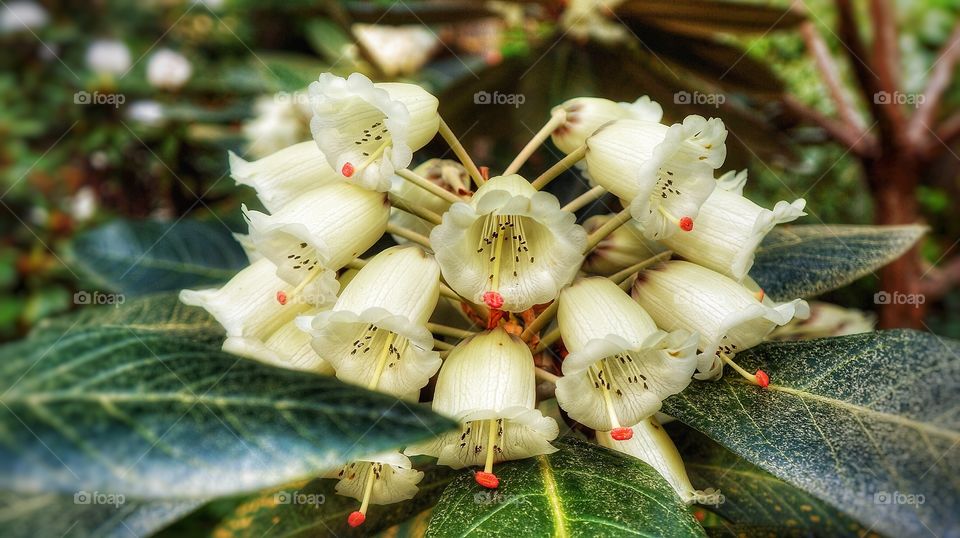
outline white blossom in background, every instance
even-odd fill
[[[625,1],[623,0],[569,0],[566,4],[566,8],[560,18],[559,23],[565,34],[579,41],[585,41],[592,40],[611,45],[622,43],[630,37],[628,29],[618,21],[610,19],[610,11]]]
[[[552,142],[562,151],[568,154],[585,143],[586,139],[602,126],[609,122],[624,119],[640,120],[657,123],[661,121],[663,114],[662,107],[647,96],[643,96],[631,103],[611,101],[607,99],[591,97],[583,97],[571,99],[552,109],[552,114],[563,113],[564,121],[551,135]]]
[[[95,73],[102,75],[111,75],[115,76],[124,75],[132,64],[130,49],[120,40],[95,40],[87,49],[85,59],[87,67]]]
[[[820,301],[810,301],[810,316],[806,319],[796,319],[783,326],[776,328],[770,335],[771,340],[794,340],[832,337],[863,333],[875,330],[876,322],[876,314]]]
[[[379,68],[388,79],[415,74],[430,58],[440,45],[437,35],[427,27],[419,24],[399,26],[368,24],[353,24],[352,30],[357,39],[369,52]]]
[[[370,504],[382,505],[395,503],[413,498],[418,490],[417,484],[423,479],[423,472],[413,469],[409,458],[398,452],[389,452],[375,455],[369,458],[353,461],[329,473],[328,477],[339,479],[335,489],[337,494],[354,498],[361,502],[359,509],[349,514],[347,523],[352,527],[357,527],[365,522],[367,510]]]
[[[413,168],[414,173],[449,192],[467,201],[472,194],[470,189],[471,181],[465,168],[457,161],[446,159],[431,159]],[[441,216],[449,208],[451,203],[398,176],[393,176],[389,195],[391,201],[396,200],[409,206],[424,208]],[[390,222],[428,237],[435,225],[407,212],[395,208],[391,210]],[[394,234],[392,239],[401,245],[409,240]]]
[[[159,102],[151,100],[141,100],[132,103],[126,107],[126,115],[130,120],[148,127],[155,127],[163,124],[166,119],[166,114],[164,106]]]
[[[192,74],[193,68],[189,60],[181,54],[169,49],[160,49],[153,53],[148,61],[146,74],[149,84],[159,89],[176,90],[180,88],[188,81]]]
[[[806,302],[800,299],[781,304],[762,302],[762,292],[758,295],[730,278],[711,270],[686,261],[669,261],[657,265],[638,274],[632,290],[632,296],[650,315],[659,327],[665,330],[685,330],[699,335],[698,372],[695,377],[699,379],[715,379],[721,376],[723,364],[721,353],[731,358],[737,353],[761,343],[775,327],[784,325],[795,317],[803,319],[809,315],[809,308]]]
[[[562,363],[563,376],[556,382],[556,396],[561,407],[575,420],[589,427],[602,431],[610,431],[616,440],[629,439],[632,434],[629,426],[651,416],[660,409],[662,400],[683,390],[689,383],[697,365],[695,335],[682,330],[669,333],[659,330],[649,315],[612,281],[600,276],[579,280],[562,291],[559,298],[558,323],[568,355]]]
[[[632,221],[620,227],[603,239],[594,250],[587,255],[582,266],[582,270],[588,273],[609,276],[667,250],[662,244],[648,239],[644,236],[642,231],[636,223]],[[583,226],[588,234],[593,233],[612,218],[614,214],[595,215],[585,220]]]
[[[12,1],[0,5],[0,33],[12,33],[27,30],[35,30],[46,26],[49,20],[49,16],[46,10],[38,3],[31,1]]]
[[[490,308],[519,312],[551,300],[573,279],[583,257],[582,252],[586,243],[586,233],[576,222],[574,214],[561,210],[556,198],[549,193],[536,191],[525,178],[515,175],[493,177],[477,190],[469,203],[456,203],[444,214],[442,223],[432,230],[430,240],[447,283],[462,296],[477,303],[486,303]]]
[[[748,176],[745,170],[739,173],[728,172],[718,180],[717,187],[701,206],[694,229],[687,233],[677,234],[663,238],[663,244],[679,256],[739,281],[743,280],[753,264],[755,251],[763,239],[776,225],[792,221],[804,215],[805,202],[802,198],[793,202],[779,201],[771,211],[762,207],[742,196],[742,190]]]
[[[242,125],[242,132],[249,142],[248,149],[251,154],[258,158],[266,156],[298,143],[310,140],[311,136],[309,126],[311,113],[307,105],[297,99],[298,93],[284,93],[258,98],[254,105],[254,117]]]
[[[631,212],[648,238],[657,240],[675,233],[693,229],[700,207],[717,185],[712,172],[721,166],[726,156],[725,140],[727,132],[721,120],[715,118],[708,120],[698,116],[688,116],[683,122],[668,127],[659,123],[637,120],[621,120],[606,124],[587,139],[586,165],[592,180],[620,198],[629,202]]]
[[[69,212],[72,218],[78,222],[85,222],[94,216],[98,207],[98,202],[96,192],[92,187],[84,186],[79,189],[70,200],[69,207]]]
[[[334,366],[338,379],[400,397],[419,391],[439,369],[441,361],[437,352],[433,350],[433,338],[425,325],[436,307],[439,296],[439,267],[433,257],[416,244],[388,248],[373,257],[344,288],[332,309],[301,321],[301,326],[312,333],[314,349]]]
[[[524,342],[499,327],[463,340],[444,361],[435,387],[433,410],[440,414],[454,418],[463,424],[461,430],[441,435],[431,441],[408,448],[405,452],[410,455],[426,454],[438,458],[438,463],[458,469],[470,466],[484,465],[484,469],[475,473],[475,479],[481,486],[492,489],[498,487],[499,480],[492,470],[495,463],[555,452],[556,448],[549,443],[560,433],[556,422],[535,408],[536,396],[533,359],[530,350]]]
[[[374,83],[360,73],[353,73],[346,79],[324,72],[316,82],[310,83],[309,92],[314,115],[310,125],[313,137],[329,162],[344,176],[366,188],[382,191],[389,191],[392,174],[397,170],[407,167],[412,159],[412,153],[427,144],[437,134],[440,119],[437,113],[438,100],[418,85],[399,83]]]
[[[253,188],[268,211],[276,212],[309,191],[342,180],[342,176],[332,169],[313,141],[308,141],[288,146],[255,161],[247,161],[229,151],[230,174],[237,184],[246,185]]]

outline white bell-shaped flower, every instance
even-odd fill
[[[309,345],[309,336],[298,329],[294,321],[297,316],[309,313],[314,307],[303,302],[291,303],[285,306],[276,301],[277,291],[289,291],[293,287],[276,277],[276,266],[269,260],[264,258],[254,262],[236,275],[220,289],[182,290],[179,297],[182,303],[205,308],[224,328],[228,337],[223,346],[225,351],[278,366],[312,371],[325,374],[332,374],[332,368],[315,353]],[[325,276],[332,279],[324,285],[336,290],[337,285],[332,272]]]
[[[598,245],[587,255],[582,266],[582,270],[588,273],[609,276],[658,254],[666,250],[664,246],[657,242],[647,239],[635,221],[631,221],[619,227],[600,241]],[[588,234],[593,233],[612,218],[615,214],[593,215],[584,221],[583,226]]]
[[[423,178],[466,201],[472,193],[470,189],[470,178],[465,168],[457,161],[445,159],[430,159],[411,170]],[[446,212],[452,203],[400,177],[394,175],[389,193],[390,199],[398,201],[409,206],[423,208],[440,215]],[[390,222],[428,237],[435,225],[400,209],[395,208],[391,210]],[[406,243],[407,239],[392,234],[393,239],[400,244]]]
[[[630,202],[631,213],[649,239],[661,239],[681,230],[690,231],[702,204],[715,188],[713,171],[723,164],[726,154],[725,140],[727,132],[721,120],[715,118],[707,120],[699,116],[689,116],[681,123],[668,127],[658,123],[635,120],[621,120],[606,124],[586,140],[588,148],[585,158],[591,179],[615,195]]]
[[[412,468],[409,458],[398,452],[389,452],[351,462],[330,473],[329,477],[340,479],[335,488],[337,494],[354,498],[361,502],[359,509],[348,515],[348,524],[352,527],[357,527],[365,521],[368,508],[370,504],[384,505],[399,502],[413,498],[418,490],[417,484],[424,478],[422,472]]]
[[[666,330],[685,330],[699,335],[698,379],[714,379],[722,375],[722,354],[728,358],[762,342],[775,327],[786,324],[795,317],[804,319],[810,313],[807,303],[800,298],[783,304],[761,302],[762,297],[728,277],[711,270],[686,261],[668,261],[639,273],[632,289],[632,296],[650,315],[658,326]]]
[[[587,236],[572,213],[561,210],[557,198],[548,193],[536,191],[523,177],[515,175],[493,177],[479,188],[469,203],[455,203],[443,216],[443,222],[434,228],[429,237],[447,283],[462,296],[472,301],[486,303],[490,308],[518,312],[555,299],[561,289],[573,279],[582,261]]]
[[[306,141],[312,142],[309,127],[309,122],[312,115],[305,93],[281,92],[258,98],[254,105],[255,116],[242,124],[242,131],[248,142],[248,152],[258,158],[267,156],[290,146]],[[314,142],[314,147],[319,151]]]
[[[192,64],[184,55],[169,49],[159,49],[148,59],[146,76],[149,84],[157,88],[171,90],[176,90],[180,88],[188,81],[192,74]]]
[[[696,367],[696,336],[682,330],[669,333],[659,330],[649,315],[613,282],[600,276],[579,280],[561,292],[557,319],[565,347],[569,352],[562,365],[563,376],[556,382],[556,394],[559,404],[572,418],[589,427],[602,431],[609,431],[618,440],[629,439],[632,432],[628,426],[652,415],[660,409],[662,400],[687,388]]]
[[[346,79],[324,72],[316,82],[311,83],[309,90],[314,115],[310,125],[313,137],[327,159],[342,175],[367,188],[382,191],[389,190],[391,177],[396,170],[407,167],[412,159],[412,153],[427,144],[436,134],[439,128],[438,99],[419,86],[405,83],[374,83],[360,73],[353,73]]]
[[[124,42],[117,40],[96,40],[88,47],[85,57],[88,68],[96,74],[121,76],[130,68],[132,60],[129,49]]]
[[[375,244],[384,233],[389,215],[389,205],[385,194],[371,191],[343,182],[334,182],[304,193],[271,215],[243,208],[250,230],[249,236],[257,251],[277,265],[277,276],[296,287],[291,292],[277,291],[277,301],[282,304],[302,296],[314,304],[321,304],[331,297],[331,289],[322,283],[331,281],[327,274],[337,271]]]
[[[624,119],[641,120],[651,122],[660,122],[663,114],[662,107],[647,96],[642,96],[632,103],[611,101],[607,99],[592,97],[582,97],[571,99],[553,108],[552,113],[563,112],[565,120],[551,135],[552,142],[562,151],[568,154],[584,144],[587,138],[602,126],[609,122]]]
[[[424,387],[441,365],[439,354],[433,350],[433,337],[425,326],[438,301],[440,269],[435,259],[415,244],[388,248],[374,256],[345,286],[332,310],[320,313],[304,324],[314,335],[313,348],[334,366],[338,379],[398,396],[403,396]]]
[[[276,212],[293,200],[309,191],[333,182],[341,181],[342,177],[330,167],[323,155],[312,140],[292,145],[255,161],[247,161],[229,151],[229,161],[231,177],[239,184],[252,187],[267,210],[272,213]]]
[[[493,471],[493,463],[525,458],[557,451],[550,443],[560,433],[556,422],[536,409],[536,393],[533,358],[529,349],[523,341],[499,328],[463,340],[447,357],[438,377],[433,400],[433,410],[462,422],[461,431],[444,434],[431,441],[406,450],[406,454],[425,454],[439,458],[438,463],[458,469],[483,464],[484,470],[475,474],[476,481],[486,488],[497,488],[499,481]]]
[[[691,504],[705,497],[709,493],[697,490],[692,486],[677,448],[664,429],[653,416],[639,422],[632,427],[633,435],[629,440],[619,441],[613,439],[609,433],[598,431],[596,437],[599,444],[608,448],[627,454],[643,461],[655,469],[669,483],[684,502]]]
[[[681,257],[740,281],[745,277],[753,264],[755,251],[765,236],[778,224],[792,221],[806,214],[802,211],[806,202],[801,198],[791,203],[784,201],[777,202],[772,210],[765,209],[741,195],[746,178],[746,170],[739,173],[729,172],[719,179],[717,187],[701,206],[695,228],[688,233],[676,234],[663,238],[662,243]]]
[[[401,26],[370,24],[353,24],[352,29],[358,41],[365,46],[378,66],[387,78],[393,78],[415,74],[430,58],[439,47],[440,41],[436,33],[427,26],[419,24]]]

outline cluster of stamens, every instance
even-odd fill
[[[364,486],[362,499],[360,508],[356,511],[352,512],[348,517],[348,523],[350,527],[357,527],[364,523],[370,500],[373,488],[374,482],[381,479],[383,474],[383,464],[376,462],[355,462],[343,467],[337,475],[341,479],[345,477],[348,480],[357,480],[358,478],[365,481]]]
[[[484,420],[467,422],[460,437],[459,449],[471,451],[475,455],[486,451],[484,470],[475,472],[474,477],[478,484],[489,489],[496,489],[499,485],[499,479],[493,472],[493,464],[496,456],[503,453],[504,433],[503,419],[488,419]]]
[[[373,324],[368,324],[363,333],[353,343],[353,348],[350,353],[351,356],[365,355],[373,349],[379,348],[380,350],[376,360],[374,374],[368,386],[371,390],[376,388],[383,373],[386,369],[395,367],[401,359],[409,344],[409,340],[390,331],[382,330]]]
[[[355,145],[363,147],[365,151],[361,151],[361,155],[366,158],[364,162],[356,166],[352,163],[348,162],[343,165],[341,172],[344,177],[351,177],[357,172],[363,169],[378,158],[391,144],[391,140],[387,137],[388,129],[382,120],[374,123],[368,128],[363,130],[362,135],[358,139],[354,141]],[[377,146],[372,151],[370,146]]]
[[[317,268],[320,260],[315,254],[310,254],[312,248],[305,242],[300,242],[296,250],[292,253],[286,256],[291,269],[299,271],[305,271],[308,273],[295,288],[289,293],[285,292],[281,290],[276,293],[276,300],[282,305],[286,305],[295,296],[299,294],[321,271],[312,272]]]
[[[531,253],[524,233],[523,216],[491,214],[485,218],[477,250],[478,254],[487,253],[489,266],[488,280],[491,290],[482,295],[486,305],[493,309],[499,309],[503,304],[503,299],[499,292],[503,272],[510,272],[514,278],[518,277],[521,267],[527,263],[531,264],[535,263],[535,258]]]

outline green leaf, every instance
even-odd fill
[[[167,292],[140,297],[136,297],[116,306],[88,306],[66,315],[44,319],[36,325],[31,333],[31,337],[54,335],[58,337],[69,330],[94,326],[105,328],[127,328],[145,331],[185,331],[189,330],[204,331],[211,335],[224,332],[218,322],[203,309],[181,303],[177,294]]]
[[[640,460],[570,437],[554,442],[559,451],[554,454],[502,464],[495,467],[501,486],[495,491],[485,490],[475,483],[467,470],[444,491],[428,527],[427,536],[606,536],[638,535],[657,536],[703,536],[703,531],[668,483],[653,469]]]
[[[85,323],[64,331],[47,330],[23,341],[0,347],[0,488],[18,491],[57,490],[67,492],[82,490],[118,493],[141,498],[199,498],[251,491],[307,477],[357,457],[419,441],[456,425],[421,406],[339,382],[333,378],[276,368],[220,352],[221,332],[193,327],[166,328]]]
[[[127,499],[113,494],[82,491],[71,497],[55,493],[25,494],[6,491],[0,493],[0,522],[5,538],[34,538],[40,536],[56,536],[76,538],[127,538],[131,536],[149,536],[191,512],[203,503],[199,500],[143,501]]]
[[[186,220],[171,223],[154,221],[133,221],[119,220],[84,233],[75,238],[68,250],[68,260],[71,266],[80,270],[97,286],[131,296],[141,294],[195,287],[213,286],[226,281],[247,264],[247,257],[228,229],[223,224]],[[91,304],[96,302],[92,290],[86,290]]]
[[[865,535],[867,530],[856,521],[830,505],[806,492],[781,480],[746,461],[697,431],[678,423],[666,425],[683,458],[684,464],[692,484],[699,489],[714,488],[720,491],[722,502],[709,509],[737,528],[749,527],[755,529],[808,536],[857,537]]]
[[[336,479],[318,479],[296,483],[273,489],[251,499],[238,507],[236,511],[222,522],[215,532],[218,538],[239,537],[259,538],[268,535],[272,538],[311,537],[320,535],[341,536],[367,536],[405,521],[436,503],[444,489],[455,476],[455,472],[448,468],[431,465],[424,470],[425,475],[419,486],[420,490],[412,500],[386,505],[371,505],[367,513],[367,519],[361,527],[352,528],[347,525],[347,516],[358,508],[360,503],[351,497],[337,495],[335,491]]]
[[[776,227],[765,239],[757,251],[755,262],[750,274],[772,299],[784,301],[799,297],[812,297],[846,285],[874,271],[898,258],[918,241],[927,232],[927,227],[916,225],[894,226],[854,226],[797,225]]]
[[[864,526],[893,535],[920,536],[929,531],[942,536],[960,527],[960,482],[955,471],[960,463],[955,450],[960,441],[960,405],[956,397],[960,388],[960,343],[907,329],[797,342],[769,343],[736,355],[737,361],[750,372],[762,367],[769,375],[772,383],[765,391],[730,373],[717,382],[698,382],[680,394],[665,400],[663,411],[698,429],[750,462],[855,516]]]

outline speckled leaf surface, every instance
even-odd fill
[[[721,443],[748,461],[856,517],[864,526],[889,535],[922,536],[931,531],[940,536],[956,536],[960,529],[960,450],[960,408],[956,396],[960,390],[960,343],[917,331],[896,330],[798,342],[769,343],[737,355],[737,361],[749,371],[762,368],[770,375],[771,384],[765,391],[728,372],[720,382],[694,382],[686,391],[665,401],[663,410]]]
[[[918,241],[927,230],[922,226],[851,226],[796,225],[776,227],[765,239],[757,251],[754,265],[749,275],[761,285],[770,298],[783,301],[799,297],[812,297],[848,284],[859,278],[869,274],[896,259]]]
[[[5,538],[66,537],[73,538],[125,538],[151,535],[199,507],[203,501],[197,500],[142,501],[98,494],[98,492],[76,492],[76,497],[56,493],[24,494],[13,492],[0,492],[0,527]]]
[[[441,433],[455,424],[424,407],[346,384],[329,377],[276,368],[221,352],[221,333],[190,322],[180,327],[175,314],[130,304],[132,325],[120,323],[95,324],[91,319],[62,330],[52,326],[26,340],[0,348],[0,488],[16,491],[99,491],[143,498],[209,497],[256,490],[304,478],[358,456],[402,446]],[[108,317],[118,315],[112,307],[96,307]]]
[[[498,465],[495,469],[501,483],[497,491],[485,490],[475,483],[469,471],[462,471],[461,476],[447,487],[434,511],[426,535],[430,537],[473,536],[661,536],[703,536],[703,531],[668,483],[653,469],[637,459],[573,438],[564,438],[553,443],[560,450],[554,454]]]
[[[180,303],[177,292],[164,292],[125,300],[123,304],[115,306],[88,306],[66,315],[45,319],[36,325],[29,336],[34,337],[52,335],[58,337],[72,330],[93,326],[104,328],[127,328],[150,331],[200,331],[210,334],[222,334],[223,330],[213,317],[201,308]]]
[[[214,286],[226,281],[248,264],[247,256],[224,224],[217,222],[202,222],[185,219],[174,222],[118,220],[79,235],[70,244],[66,254],[71,267],[79,269],[88,280],[103,291],[118,291],[130,296],[185,288]]]
[[[436,503],[444,489],[455,478],[455,472],[448,468],[431,465],[425,468],[420,467],[425,473],[417,494],[412,500],[386,505],[371,505],[367,513],[367,518],[361,527],[352,528],[347,525],[347,516],[359,507],[360,502],[351,497],[340,496],[335,493],[336,479],[322,478],[290,484],[264,492],[242,504],[218,526],[214,533],[219,538],[239,537],[262,538],[282,538],[328,536],[342,537],[357,536],[367,536],[406,521]]]

